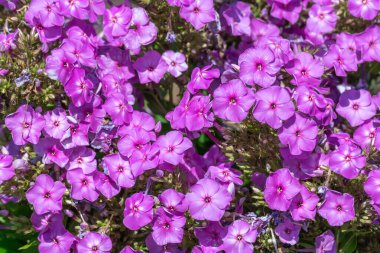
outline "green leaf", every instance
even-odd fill
[[[30,242],[30,243],[23,246],[18,249],[19,250],[25,250],[37,245],[38,243],[38,242],[34,240],[35,241]]]
[[[347,233],[341,234],[341,243],[339,252],[344,253],[354,253],[357,249],[357,235],[354,231],[353,233]]]

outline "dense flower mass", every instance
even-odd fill
[[[14,252],[18,250],[61,253],[76,252],[80,253],[187,252],[197,253],[302,252],[332,253],[377,252],[379,243],[380,187],[380,122],[379,117],[380,91],[380,0],[271,0],[265,1],[159,0],[30,0],[0,0],[0,110],[2,127],[0,133],[0,235],[0,252]]]

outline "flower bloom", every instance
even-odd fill
[[[110,238],[106,235],[104,234],[100,234],[96,232],[89,232],[81,239],[79,241],[76,247],[78,251],[78,252],[89,253],[94,253],[92,252],[101,253],[107,253],[111,252],[112,246],[112,242]]]
[[[291,204],[289,209],[293,219],[297,221],[308,219],[314,219],[314,218],[316,214],[317,208],[316,208],[319,201],[319,199],[317,195],[309,191],[306,187],[302,185],[300,193],[294,197]]]
[[[366,157],[363,155],[361,155],[361,151],[357,146],[351,145],[346,144],[344,145],[340,145],[339,148],[330,154],[329,165],[330,169],[348,179],[352,179],[358,176],[361,169],[365,166],[366,162]]]
[[[365,192],[369,195],[374,202],[376,204],[380,204],[380,170],[374,170],[370,172],[367,179],[364,184],[364,188]]]
[[[224,214],[225,210],[229,204],[232,199],[231,194],[227,190],[214,180],[210,179],[201,179],[194,185],[190,189],[191,192],[186,194],[186,198],[189,204],[189,208],[190,214],[194,219],[202,220],[219,221]]]
[[[5,181],[10,179],[15,175],[15,171],[12,163],[13,161],[13,157],[9,155],[6,155],[0,154],[0,185]]]
[[[213,0],[196,0],[192,1],[181,1],[187,3],[183,4],[182,5],[180,11],[180,16],[188,22],[191,23],[196,30],[199,30],[208,23],[214,21],[215,19],[215,11],[213,5]]]
[[[34,206],[35,212],[39,215],[49,212],[56,211],[60,211],[62,208],[62,198],[66,189],[63,183],[59,181],[54,182],[52,178],[45,174],[41,174],[37,177],[33,186],[27,191],[26,195],[27,201]]]
[[[356,39],[355,41],[362,54],[362,60],[365,61],[369,62],[374,61],[380,61],[380,27],[377,25],[373,25],[368,27],[365,31],[357,35],[356,34]]]
[[[68,124],[66,112],[62,109],[57,108],[51,111],[48,111],[44,116],[46,124],[43,130],[44,130],[44,134],[45,134],[53,138],[60,139],[63,137],[66,131],[69,127],[69,122]]]
[[[158,245],[165,245],[171,243],[181,243],[182,241],[184,230],[183,232],[183,227],[186,222],[186,218],[181,215],[179,216],[168,213],[161,207],[156,210],[156,217],[153,222],[152,228],[153,228],[152,236],[155,241]]]
[[[42,253],[59,253],[70,252],[70,250],[74,242],[75,238],[72,234],[62,227],[57,226],[47,232],[42,235],[44,236],[39,237],[40,243],[38,247],[39,252]]]
[[[346,72],[353,72],[357,71],[357,67],[356,52],[352,52],[348,50],[340,49],[338,45],[334,44],[334,45],[330,46],[328,53],[323,58],[324,63],[327,68],[331,68],[333,67],[337,76],[347,76]]]
[[[117,153],[115,154],[108,155],[103,158],[103,167],[108,171],[111,178],[113,180],[120,186],[122,187],[129,188],[133,187],[135,183],[135,179],[131,169],[128,161],[124,159],[123,158],[120,154]]]
[[[324,5],[314,4],[311,8],[309,12],[309,18],[307,19],[307,23],[306,25],[308,30],[317,33],[328,33],[334,30],[337,20],[337,16],[333,7],[333,6],[328,5]]]
[[[137,59],[133,65],[136,70],[138,74],[139,78],[141,84],[145,84],[150,82],[159,83],[160,81],[164,76],[169,67],[168,65],[162,57],[157,51],[152,50],[147,52],[144,56]]]
[[[197,238],[199,242],[199,244],[208,249],[213,249],[217,250],[222,247],[223,241],[227,233],[227,228],[222,226],[220,223],[221,222],[209,221],[206,227],[197,227],[194,229],[194,233]]]
[[[186,71],[188,68],[188,66],[186,62],[186,58],[183,54],[179,52],[175,52],[171,50],[170,50],[163,52],[162,58],[167,64],[169,66],[167,71],[173,76],[177,78],[177,77],[181,76],[182,72]]]
[[[324,72],[324,67],[321,61],[314,59],[312,55],[306,52],[301,52],[296,54],[295,58],[286,66],[286,70],[289,74],[293,75],[294,79],[290,82],[297,85],[315,86],[319,84],[321,80],[320,80]]]
[[[162,192],[159,196],[159,201],[160,199],[161,204],[163,204],[166,210],[167,211],[173,213],[184,213],[188,208],[188,202],[187,202],[184,194],[178,192],[173,189],[166,189],[166,190]]]
[[[327,230],[327,231],[320,235],[316,237],[315,243],[316,247],[316,253],[336,253],[337,251],[337,247],[334,235],[331,231],[332,230]]]
[[[153,219],[153,209],[154,201],[152,197],[139,192],[132,195],[126,199],[125,204],[123,224],[130,230],[137,230],[146,225],[150,223]]]
[[[256,240],[257,236],[257,232],[250,224],[243,220],[235,220],[230,226],[229,224],[227,235],[223,239],[223,244],[222,248],[226,253],[243,252],[253,252],[253,244]]]
[[[371,20],[375,18],[380,10],[380,1],[378,0],[348,0],[348,9],[351,14],[355,17],[362,18],[366,20]]]
[[[346,193],[342,193],[334,191],[328,190],[325,196],[325,200],[319,208],[318,212],[322,217],[326,219],[330,226],[342,226],[346,222],[354,219],[355,217],[354,202],[354,198],[350,194]]]
[[[159,155],[159,160],[169,163],[173,165],[177,165],[181,162],[183,158],[184,152],[192,147],[192,144],[190,140],[182,135],[182,133],[178,131],[172,131],[164,135],[160,136],[155,143],[159,148],[160,152]]]
[[[294,245],[298,242],[299,238],[299,234],[301,229],[301,225],[293,223],[290,219],[285,219],[285,221],[281,222],[275,229],[275,234],[280,237],[279,238],[281,242],[287,244]]]
[[[214,66],[212,65],[207,65],[201,69],[197,67],[192,71],[191,78],[190,82],[187,85],[187,89],[189,90],[191,94],[195,94],[198,90],[207,90],[210,86],[214,79],[215,79],[219,78],[220,74],[220,73],[219,69],[215,68],[211,68]]]
[[[67,174],[67,180],[71,185],[71,196],[73,199],[80,200],[85,199],[91,202],[93,202],[99,197],[99,193],[96,190],[94,181],[93,174],[87,174],[89,175],[84,174],[82,169],[80,168],[76,168],[78,169],[73,169],[68,171]]]

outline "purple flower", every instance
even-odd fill
[[[306,220],[307,219],[314,219],[317,210],[316,209],[319,199],[317,195],[309,191],[306,187],[302,185],[300,193],[294,197],[291,204],[289,209],[293,219],[296,221]]]
[[[254,102],[254,96],[252,90],[246,87],[243,82],[238,79],[233,79],[224,84],[222,84],[214,91],[213,95],[214,99],[213,98],[212,104],[213,110],[218,117],[235,122],[239,122],[243,121],[246,117],[248,113]]]
[[[328,190],[325,196],[325,200],[319,208],[318,212],[321,216],[327,220],[330,226],[342,226],[346,222],[355,219],[354,198],[350,194],[346,193],[342,193],[334,191]]]
[[[289,219],[287,217],[283,222],[279,223],[275,229],[275,233],[279,238],[281,242],[287,244],[294,245],[298,242],[299,238],[299,234],[301,229],[301,225],[297,224],[296,224]]]
[[[63,216],[61,212],[50,212],[40,215],[36,214],[36,212],[32,212],[31,220],[32,224],[36,231],[40,232],[42,236],[44,232],[51,230],[59,230],[57,229],[63,227],[62,220],[63,222]]]
[[[316,237],[315,243],[316,249],[316,253],[336,253],[337,251],[337,247],[333,232],[330,231],[332,230],[327,230],[327,231],[320,235]]]
[[[172,131],[164,135],[160,136],[155,143],[159,148],[160,152],[159,155],[159,159],[163,162],[169,163],[173,165],[177,165],[182,162],[183,158],[184,152],[192,147],[192,144],[190,140],[182,135],[182,133],[178,131]]]
[[[113,180],[121,187],[130,188],[134,186],[135,182],[134,174],[132,170],[128,161],[124,159],[121,155],[116,153],[117,154],[114,154],[108,155],[103,158],[103,167],[108,171],[111,178]]]
[[[145,243],[148,249],[149,253],[185,253],[185,250],[180,250],[177,245],[179,244],[172,244],[162,245],[158,245],[153,238],[152,235],[147,235],[149,236],[145,239]]]
[[[79,146],[85,146],[89,145],[88,134],[89,128],[89,124],[85,123],[78,123],[80,124],[73,123],[75,124],[70,124],[70,126],[66,131],[65,135],[62,137],[61,142],[63,146],[67,149],[72,148]]]
[[[304,86],[300,86],[295,89],[294,96],[297,106],[298,110],[303,113],[313,116],[317,114],[320,110],[323,110],[326,106],[326,99],[323,95],[319,94],[313,89],[310,87]]]
[[[339,148],[330,154],[329,165],[330,169],[348,179],[352,179],[358,176],[361,169],[365,166],[366,162],[366,157],[363,155],[361,155],[361,151],[357,146],[351,145],[346,144],[344,145],[340,145]]]
[[[250,224],[243,220],[236,220],[228,227],[228,231],[227,235],[223,239],[223,244],[222,248],[226,253],[243,252],[253,252],[254,248],[253,249],[253,244],[256,240],[257,236],[257,232]]]
[[[88,19],[88,12],[87,8],[89,5],[89,0],[78,0],[74,1],[70,0],[59,0],[58,3],[60,8],[60,12],[67,17],[74,17],[78,19],[82,19],[83,20]]]
[[[273,128],[277,129],[281,127],[283,121],[287,120],[293,116],[295,111],[294,106],[288,91],[284,88],[278,86],[275,86],[264,89],[262,89],[255,94],[255,98],[257,102],[254,108],[253,113],[253,117],[257,120],[262,123],[266,123]]]
[[[13,165],[12,166],[13,158],[11,155],[6,155],[0,154],[0,185],[5,181],[10,179],[15,175],[15,171]]]
[[[343,117],[349,122],[351,126],[355,127],[360,125],[366,121],[374,116],[376,112],[376,105],[372,101],[371,94],[366,90],[361,89],[359,90],[348,90],[341,94],[336,110],[339,115]]]
[[[348,0],[348,9],[351,14],[355,17],[362,18],[366,20],[371,20],[375,18],[380,10],[380,1],[378,0]]]
[[[164,76],[169,67],[168,65],[162,57],[157,51],[151,50],[144,54],[144,56],[137,59],[133,65],[136,70],[138,74],[139,78],[141,84],[149,83],[150,82],[159,83],[160,81]]]
[[[380,170],[374,170],[370,172],[367,179],[364,184],[364,189],[367,194],[368,195],[369,195],[374,202],[376,204],[380,204]]]
[[[188,22],[191,23],[196,30],[199,30],[208,23],[214,21],[215,19],[215,11],[213,5],[213,0],[195,0],[191,1],[186,1],[187,3],[182,4],[180,11],[180,16]]]
[[[93,202],[99,197],[99,193],[96,190],[94,181],[93,174],[84,174],[82,169],[80,168],[76,168],[78,169],[73,169],[68,171],[67,174],[67,180],[71,185],[71,196],[73,199],[80,200],[85,199],[91,202]]]
[[[94,85],[86,76],[85,70],[80,68],[75,68],[72,72],[70,78],[64,86],[66,94],[71,98],[75,106],[79,107],[85,105],[83,104],[87,103],[91,102],[93,95],[93,90]]]
[[[365,31],[357,35],[356,36],[356,41],[358,49],[361,51],[362,55],[362,60],[367,62],[374,61],[380,61],[380,27],[376,25],[373,25],[368,27]]]
[[[77,251],[82,253],[107,253],[111,252],[112,246],[112,242],[110,238],[106,235],[104,234],[100,234],[96,232],[89,232],[80,240],[76,246]]]
[[[21,105],[15,113],[9,114],[5,119],[5,124],[7,128],[11,131],[13,140],[16,145],[23,145],[29,142],[33,144],[37,144],[38,143],[41,132],[45,125],[45,121],[43,117],[39,113],[35,112],[31,106],[27,105]]]
[[[324,72],[324,66],[320,60],[314,59],[312,55],[306,52],[301,52],[296,55],[294,60],[290,61],[286,67],[286,71],[294,77],[291,82],[294,84],[299,85],[315,86],[320,83],[320,79]]]
[[[153,238],[158,245],[165,245],[169,243],[181,243],[183,236],[183,227],[186,222],[186,218],[182,216],[173,215],[167,212],[160,206],[156,211],[155,215],[156,215],[152,225],[153,230],[152,235]]]
[[[134,129],[129,130],[127,134],[122,137],[118,142],[117,145],[120,153],[125,156],[127,157],[131,157],[131,155],[135,152],[143,151],[146,146],[149,145],[151,140],[156,138],[155,137],[155,136],[150,135],[150,132],[148,132],[141,128],[142,129],[136,129],[132,128]],[[118,133],[121,134],[120,130]]]
[[[67,167],[68,170],[76,169],[77,168],[81,168],[84,174],[89,174],[93,172],[97,169],[97,163],[95,157],[96,153],[93,150],[86,147],[76,147],[71,151],[70,160]]]
[[[40,237],[38,238],[40,242],[39,246],[38,247],[39,252],[44,253],[63,253],[70,252],[70,249],[74,242],[75,238],[72,234],[62,227],[54,227],[56,228],[52,229],[45,233]]]
[[[46,59],[46,66],[45,66],[48,76],[52,79],[61,81],[62,83],[66,83],[70,77],[71,73],[74,68],[74,64],[76,60],[75,58],[72,58],[67,55],[64,50],[57,48],[59,49],[56,49],[52,50],[51,55],[49,55]]]
[[[42,157],[42,159],[43,163],[47,164],[51,164],[56,163],[59,167],[63,168],[67,164],[69,160],[68,156],[70,152],[64,149],[60,142],[56,139],[50,138],[43,138],[45,139],[40,139],[39,143],[35,145],[34,144],[34,149],[37,154]]]
[[[27,190],[26,197],[29,203],[33,205],[36,213],[39,215],[49,212],[56,211],[60,211],[62,208],[62,198],[66,189],[63,183],[59,181],[54,182],[52,178],[45,174],[40,174],[36,179],[34,185]]]
[[[168,65],[168,69],[167,71],[173,76],[177,78],[178,77],[185,71],[189,68],[186,62],[186,58],[183,54],[179,52],[175,52],[171,50],[170,50],[163,52],[162,58],[167,64]]]
[[[201,220],[219,221],[224,214],[225,210],[229,204],[232,199],[231,194],[227,190],[214,180],[210,179],[201,179],[194,185],[190,189],[191,193],[186,193],[186,198],[189,204],[189,208],[190,214],[194,219]]]
[[[296,0],[291,0],[293,1],[285,1],[286,3],[279,1],[273,1],[271,10],[270,15],[278,19],[284,19],[288,21],[292,24],[295,24],[299,18],[299,15],[302,10],[301,2]]]
[[[187,84],[187,88],[190,92],[191,94],[195,94],[199,90],[205,90],[209,89],[210,86],[214,79],[215,79],[219,78],[220,74],[220,70],[216,68],[212,69],[213,65],[207,65],[201,69],[197,67],[192,71],[191,78],[190,82]]]
[[[83,42],[79,40],[71,40],[69,39],[64,41],[60,48],[65,51],[65,55],[73,60],[70,60],[78,63],[84,66],[93,67],[97,66],[96,65],[94,50],[91,45],[87,42]]]
[[[357,67],[356,52],[352,52],[348,50],[340,49],[338,45],[334,44],[329,48],[328,54],[323,57],[323,59],[324,63],[327,68],[331,68],[333,67],[337,76],[347,76],[346,72],[352,72],[357,71]]]
[[[222,11],[222,15],[230,29],[232,35],[237,36],[245,35],[250,36],[251,32],[251,28],[250,25],[252,13],[251,14],[251,9],[250,5],[244,2],[238,1],[231,4],[226,8]]]
[[[280,33],[280,29],[277,26],[273,24],[269,24],[260,19],[253,18],[252,17],[250,27],[251,25],[251,38],[254,40],[258,40],[263,37],[279,36],[281,32]]]
[[[69,124],[67,120],[66,113],[63,109],[57,108],[55,109],[47,112],[44,116],[45,119],[44,134],[48,135],[48,136],[53,138],[60,139],[62,138],[69,127]]]
[[[270,174],[267,179],[265,188],[264,193],[264,198],[270,208],[274,210],[287,211],[292,203],[292,199],[301,191],[301,185],[297,179],[293,176],[291,174],[288,169],[284,168]]]
[[[188,202],[187,202],[184,194],[176,191],[173,189],[166,189],[166,190],[162,192],[159,196],[160,203],[164,205],[166,211],[173,213],[185,213],[188,208]]]
[[[268,48],[249,48],[242,53],[239,57],[238,61],[240,68],[240,79],[247,84],[252,86],[255,84],[265,88],[271,86],[275,82],[276,78],[276,74],[279,70],[279,66],[275,62],[275,58],[273,52]]]
[[[133,105],[135,101],[133,96],[124,96],[124,95],[120,93],[116,93],[116,94],[111,95],[106,101],[103,106],[104,110],[111,116],[112,120],[115,125],[123,125],[124,123],[128,123],[130,122],[133,110],[132,105]]]
[[[334,7],[329,5],[322,5],[314,4],[310,9],[309,14],[309,18],[307,19],[307,23],[306,25],[308,30],[317,33],[328,33],[334,30],[337,20],[337,16],[334,10]]]
[[[132,17],[132,12],[130,8],[124,5],[119,5],[121,6],[113,6],[112,8],[105,11],[103,22],[103,27],[104,33],[108,41],[113,41],[114,37],[117,37],[125,35],[129,32],[128,31]]]
[[[148,195],[146,195],[141,192],[134,194],[126,199],[125,204],[123,224],[130,230],[137,230],[146,225],[150,223],[153,219],[153,209],[154,201],[152,197]]]
[[[219,181],[220,183],[230,185],[228,184],[232,183],[239,185],[243,185],[243,181],[240,179],[241,173],[240,171],[230,168],[228,164],[221,164],[217,166],[211,166],[209,167],[206,175],[209,175],[210,178]]]
[[[95,171],[93,176],[96,189],[108,199],[110,199],[119,193],[121,189],[120,188],[110,177],[103,173],[99,171]]]
[[[195,227],[194,229],[194,233],[198,240],[200,244],[208,249],[213,250],[214,248],[216,252],[221,247],[223,243],[223,237],[224,239],[227,233],[227,228],[223,227],[219,222],[209,221],[206,227]]]
[[[285,122],[279,132],[278,136],[282,144],[288,145],[292,155],[299,155],[305,152],[313,151],[316,145],[317,140],[318,129],[317,125],[314,120],[310,119],[304,117],[299,114],[294,114],[296,115]]]
[[[379,141],[380,133],[380,129],[378,126],[378,122],[376,121],[370,121],[365,123],[364,123],[356,129],[353,135],[353,138],[356,143],[363,149],[367,149],[368,151],[368,148],[374,145],[379,149],[380,148]]]
[[[213,124],[214,119],[214,115],[210,111],[212,105],[210,101],[210,96],[195,95],[190,101],[188,105],[188,110],[186,114],[185,124],[186,128],[190,131],[198,131],[204,128],[208,128],[212,126]]]

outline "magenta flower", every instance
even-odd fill
[[[65,51],[65,55],[71,59],[71,62],[76,62],[84,66],[93,67],[97,66],[96,65],[95,55],[93,47],[87,42],[83,42],[79,40],[71,40],[69,39],[64,41],[60,48]]]
[[[178,216],[168,213],[160,206],[156,211],[155,215],[156,215],[152,225],[153,230],[152,235],[153,238],[158,245],[165,245],[171,243],[181,243],[183,236],[183,227],[186,222],[186,218],[183,216]]]
[[[316,208],[319,201],[319,199],[317,195],[309,191],[306,187],[302,185],[300,193],[294,197],[291,204],[289,209],[292,216],[293,220],[298,221],[309,219],[313,220],[316,214],[317,208]]]
[[[63,217],[62,212],[50,212],[40,215],[36,214],[36,212],[33,212],[31,216],[31,222],[36,231],[43,233],[49,230],[55,230],[51,228],[56,228],[56,230],[58,230],[57,228],[63,227],[62,223],[63,219]]]
[[[82,19],[83,20],[88,19],[88,11],[87,7],[89,6],[89,0],[78,0],[74,1],[70,0],[59,0],[58,3],[60,8],[60,12],[67,17],[74,17],[78,19]]]
[[[304,152],[308,152],[313,151],[316,145],[317,141],[318,129],[317,125],[314,120],[310,119],[304,117],[299,114],[294,114],[296,115],[285,122],[279,132],[278,136],[282,144],[288,145],[292,155],[299,155]]]
[[[97,162],[95,158],[96,154],[93,150],[86,147],[80,146],[82,147],[76,147],[72,149],[71,154],[69,158],[69,162],[67,168],[69,170],[75,169],[77,168],[81,168],[84,174],[89,174],[93,172],[97,169]]]
[[[210,65],[206,66],[201,69],[197,67],[192,71],[191,78],[190,82],[187,85],[187,89],[191,92],[189,93],[194,94],[198,92],[198,90],[207,90],[210,86],[214,79],[215,79],[219,78],[220,74],[220,70],[216,68],[212,69],[213,65]]]
[[[220,183],[230,185],[228,184],[232,183],[239,185],[243,185],[243,181],[240,179],[241,173],[240,171],[230,168],[231,165],[225,164],[221,164],[217,166],[210,166],[207,171],[206,176],[207,174],[210,178],[220,182]]]
[[[182,72],[186,71],[188,68],[188,66],[186,62],[186,56],[179,52],[175,52],[171,50],[170,50],[163,52],[162,58],[167,64],[168,65],[168,69],[167,71],[173,76],[177,78],[177,77],[181,76]]]
[[[314,4],[310,9],[309,14],[309,18],[307,19],[307,23],[306,25],[308,30],[317,33],[328,33],[334,30],[337,20],[337,16],[335,12],[334,7],[329,5],[324,5]]]
[[[351,145],[346,144],[344,145],[340,145],[339,148],[330,154],[329,165],[330,169],[348,179],[352,179],[358,176],[361,169],[365,166],[366,162],[366,157],[363,155],[361,155],[361,151],[357,146]]]
[[[33,144],[37,144],[38,143],[41,132],[45,125],[45,121],[42,115],[34,111],[32,107],[28,105],[23,105],[18,108],[16,112],[8,115],[5,119],[5,124],[7,128],[11,131],[12,135],[13,142],[17,145],[23,145],[29,142]]]
[[[247,222],[243,220],[236,220],[228,227],[228,231],[227,235],[223,239],[223,243],[222,248],[226,253],[243,252],[253,252],[254,248],[253,249],[253,244],[256,240],[257,236],[257,231]]]
[[[75,68],[72,72],[70,78],[64,86],[66,94],[71,98],[74,105],[78,107],[82,106],[86,103],[87,103],[91,102],[93,95],[93,89],[94,85],[90,80],[86,78],[85,70],[80,68]]]
[[[353,138],[356,143],[363,149],[369,150],[367,149],[371,147],[371,146],[375,145],[378,150],[380,147],[379,142],[380,132],[380,128],[376,125],[378,125],[378,122],[374,121],[370,121],[365,123],[364,123],[356,129],[353,135]]]
[[[350,194],[346,193],[342,193],[334,191],[328,190],[325,196],[325,200],[319,208],[318,212],[322,217],[326,219],[330,226],[342,226],[346,222],[355,219],[354,198]]]
[[[127,95],[125,96],[121,93],[116,93],[107,98],[107,99],[103,106],[104,110],[110,115],[112,120],[115,125],[122,125],[126,123],[129,123],[131,119],[133,110],[132,105],[134,104],[135,100],[133,96],[129,96]]]
[[[286,218],[284,221],[277,225],[275,229],[275,233],[279,238],[282,243],[286,244],[295,245],[297,242],[298,244],[300,229],[301,231],[301,225],[293,223],[290,219]]]
[[[182,162],[183,158],[184,152],[192,147],[192,144],[190,140],[182,135],[182,133],[178,131],[172,131],[164,135],[160,136],[155,143],[160,149],[159,158],[162,162],[166,162],[175,165],[177,165]]]
[[[185,213],[188,208],[188,203],[185,198],[185,194],[178,192],[173,189],[167,189],[164,191],[158,196],[161,204],[164,205],[166,211],[170,212],[171,213]]]
[[[49,55],[46,59],[46,66],[45,66],[48,76],[52,79],[61,81],[62,83],[66,83],[70,77],[71,73],[74,68],[74,64],[76,60],[75,58],[72,58],[67,55],[64,50],[58,48],[51,51],[51,55]]]
[[[66,114],[65,110],[58,108],[55,109],[47,112],[44,116],[45,119],[44,134],[48,135],[48,136],[53,138],[60,139],[62,138],[69,127],[70,126],[67,120]]]
[[[89,232],[81,239],[79,241],[76,246],[77,251],[82,253],[107,253],[111,252],[112,246],[112,242],[110,238],[106,235],[104,234],[100,234],[96,232]]]
[[[222,15],[225,20],[225,21],[230,29],[232,35],[237,36],[245,35],[250,36],[251,34],[251,29],[250,24],[252,15],[250,5],[244,2],[238,1],[231,4],[226,8],[222,11]]]
[[[15,171],[12,162],[13,164],[13,157],[9,155],[6,155],[0,154],[0,185],[5,181],[10,179],[15,175]]]
[[[93,176],[96,189],[98,191],[102,194],[108,199],[110,199],[115,196],[119,193],[121,189],[110,177],[103,173],[99,171],[95,171]]]
[[[368,195],[369,195],[375,204],[380,204],[380,170],[374,170],[370,172],[367,179],[364,184],[364,189],[367,194]]]
[[[196,30],[199,30],[208,23],[214,21],[215,19],[215,11],[213,5],[213,0],[195,0],[191,1],[184,1],[187,3],[183,3],[180,10],[180,16],[188,22],[191,23]]]
[[[235,122],[240,122],[244,120],[247,116],[248,112],[252,106],[254,102],[254,96],[252,90],[246,87],[243,82],[238,79],[233,79],[224,84],[222,84],[214,91],[213,95],[214,99],[213,98],[212,104],[213,110],[218,117]]]
[[[136,70],[138,74],[139,78],[141,84],[149,83],[150,82],[159,83],[160,81],[164,76],[169,67],[168,65],[162,57],[157,51],[152,50],[147,52],[144,56],[137,59],[133,65]]]
[[[99,197],[99,193],[96,190],[94,181],[93,174],[87,174],[89,175],[84,174],[82,169],[80,168],[76,168],[78,169],[73,169],[68,171],[67,174],[67,180],[71,185],[71,196],[73,199],[80,200],[85,199],[91,202],[93,202]]]
[[[292,199],[301,191],[301,185],[297,179],[293,176],[291,174],[289,170],[285,168],[276,171],[270,174],[267,179],[265,188],[264,193],[264,198],[270,208],[274,210],[287,211],[292,203]]]
[[[281,32],[280,31],[280,30],[277,26],[273,24],[269,24],[260,19],[253,18],[252,17],[250,27],[251,25],[251,38],[256,41],[257,40],[259,40],[261,38],[275,36],[279,36]]]
[[[105,3],[104,0],[89,0],[89,21],[92,22],[96,22],[98,17],[103,15],[106,9]]]
[[[227,234],[227,228],[223,227],[220,223],[221,222],[209,221],[206,227],[195,227],[194,229],[194,233],[198,240],[200,244],[208,249],[217,251],[218,250],[222,247],[223,241],[223,237],[224,239]]]
[[[310,87],[304,86],[300,86],[295,89],[294,96],[297,106],[298,110],[303,113],[313,116],[317,114],[327,106],[326,98],[322,95],[318,93],[313,89]]]
[[[38,238],[40,242],[39,246],[38,247],[38,251],[41,253],[63,253],[70,252],[71,246],[73,245],[75,238],[72,234],[62,227],[57,226],[59,227],[55,227],[47,232],[46,232],[41,236]]]
[[[227,190],[214,180],[208,179],[201,179],[194,185],[190,189],[191,192],[186,194],[186,198],[189,204],[189,210],[190,214],[194,219],[201,220],[219,221],[224,214],[225,210],[229,204],[232,199],[231,194]]]
[[[67,149],[73,148],[79,146],[85,146],[89,145],[88,137],[89,125],[90,124],[84,123],[81,123],[77,124],[70,124],[70,126],[61,140],[62,145]]]
[[[158,245],[153,238],[151,234],[147,236],[145,240],[145,243],[149,252],[150,253],[185,253],[185,251],[178,248],[178,244],[172,244],[162,245]]]
[[[378,0],[348,0],[348,9],[351,14],[355,17],[362,18],[366,20],[371,20],[375,18],[380,10],[380,1]]]
[[[341,94],[336,110],[339,115],[343,117],[349,122],[351,126],[355,127],[360,125],[366,121],[374,116],[376,112],[376,105],[372,101],[371,94],[366,90],[361,89],[359,90],[348,90]]]
[[[331,231],[332,230],[327,230],[327,231],[320,235],[316,237],[315,243],[316,249],[316,253],[336,253],[337,251],[337,247],[334,235]]]
[[[323,58],[324,63],[327,68],[334,68],[337,76],[347,76],[346,72],[352,72],[357,71],[357,67],[356,52],[352,52],[348,50],[340,49],[338,45],[334,44],[335,45],[330,46],[328,53]]]
[[[302,10],[301,2],[296,0],[291,0],[293,1],[287,1],[283,2],[279,1],[273,1],[271,10],[270,15],[278,19],[284,19],[288,21],[292,24],[295,24],[299,18],[299,15]]]
[[[127,34],[131,22],[132,16],[132,12],[130,8],[124,5],[121,5],[117,6],[113,6],[112,8],[105,11],[103,22],[103,27],[104,33],[108,41],[113,41],[114,37],[117,37],[122,36]]]
[[[67,164],[69,160],[68,156],[70,153],[70,151],[64,149],[60,142],[56,139],[50,138],[42,138],[44,139],[40,139],[39,143],[35,145],[34,144],[34,149],[37,154],[42,157],[42,162],[45,164],[51,164],[56,163],[59,167],[63,168]]]
[[[275,60],[280,67],[290,61],[293,57],[293,53],[290,47],[290,43],[289,40],[281,38],[282,37],[272,36],[268,37],[264,36],[261,36],[257,42],[257,47],[260,48],[269,48],[275,56]]]
[[[116,153],[117,154],[114,154],[108,155],[103,158],[103,167],[108,171],[111,178],[113,180],[120,186],[122,187],[129,188],[133,187],[135,183],[135,180],[133,172],[128,161],[124,159],[121,155]]]
[[[266,123],[273,128],[277,129],[281,127],[283,123],[283,121],[287,120],[293,116],[295,111],[294,106],[289,93],[287,89],[277,86],[273,86],[265,89],[262,89],[255,94],[255,98],[257,102],[254,108],[253,113],[253,117],[257,120],[262,123]]]
[[[27,190],[26,197],[29,203],[33,205],[36,213],[39,215],[49,212],[56,211],[60,211],[62,208],[62,198],[66,189],[63,183],[59,181],[54,182],[52,178],[48,175],[44,174],[40,174],[36,179],[34,185]]]
[[[130,129],[127,134],[122,137],[118,142],[117,144],[119,151],[123,156],[130,157],[135,152],[142,151],[149,144],[152,139],[154,140],[155,136],[150,135],[149,132],[148,132],[143,129]],[[117,133],[121,134],[121,131]]]
[[[356,41],[358,49],[361,51],[362,55],[362,60],[367,62],[374,61],[380,61],[380,27],[376,25],[373,25],[368,27],[365,31],[357,35],[356,36]]]
[[[188,110],[186,116],[185,122],[186,128],[190,131],[198,131],[204,128],[208,128],[212,126],[213,124],[214,119],[214,115],[210,111],[212,105],[210,101],[210,96],[195,95],[190,101],[188,105]]]
[[[130,230],[137,230],[146,225],[150,223],[153,219],[153,209],[154,201],[152,197],[148,195],[146,195],[141,192],[134,194],[126,199],[125,204],[123,224]]]
[[[315,86],[319,84],[322,76],[324,72],[324,67],[321,61],[314,59],[312,55],[306,52],[301,52],[295,55],[295,59],[288,63],[285,70],[295,78],[291,81],[293,84],[300,85]]]
[[[45,27],[62,26],[64,23],[64,17],[60,12],[58,4],[58,2],[53,0],[43,0],[41,1],[35,0],[30,2],[30,4],[28,9],[25,15],[25,18],[27,22],[31,23],[33,19],[33,17],[39,17],[41,20],[43,26]]]
[[[255,84],[265,88],[271,86],[275,82],[276,78],[276,74],[279,70],[279,66],[275,62],[275,58],[273,52],[268,48],[249,48],[242,53],[239,57],[238,61],[240,68],[240,79],[247,84],[252,86]]]

